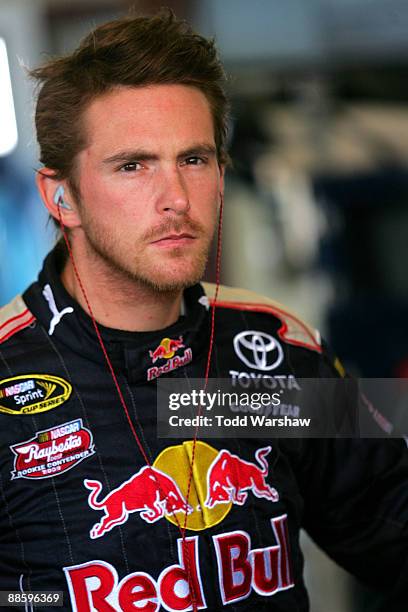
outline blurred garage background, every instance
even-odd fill
[[[364,377],[406,377],[408,373],[408,96],[408,2],[402,0],[166,0],[179,17],[186,17],[201,33],[215,37],[229,77],[228,86],[232,98],[231,151],[234,167],[228,175],[222,281],[227,284],[243,286],[282,301],[322,331],[350,371]],[[51,55],[70,51],[90,27],[126,12],[131,4],[143,13],[155,12],[165,0],[126,1],[122,0],[0,0],[0,306],[25,287],[35,276],[55,236],[35,190],[34,177],[38,164],[33,121],[34,95],[24,67],[34,67]],[[376,597],[361,590],[305,539],[308,578],[313,612],[375,610]]]

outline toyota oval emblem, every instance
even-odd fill
[[[264,371],[268,371],[278,367],[283,359],[283,350],[279,342],[273,336],[261,331],[244,331],[237,334],[232,342],[236,353],[241,360],[249,367]]]

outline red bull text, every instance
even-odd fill
[[[147,370],[147,380],[150,381],[164,374],[180,367],[192,361],[192,351],[189,347],[184,351],[184,355],[180,356],[174,356],[177,351],[185,347],[182,335],[177,339],[163,338],[159,345],[156,349],[148,351],[153,364],[160,359],[164,359],[168,362],[161,366],[156,366],[152,367]]]
[[[192,602],[189,581],[194,592],[197,609],[207,609],[205,589],[201,576],[199,557],[199,536],[187,537],[183,548],[181,537],[178,541],[178,554],[179,564],[164,568],[156,579],[148,573],[142,571],[134,572],[120,579],[115,568],[105,561],[96,560],[74,566],[63,568],[67,579],[73,612],[130,612],[136,609],[154,612],[164,609],[171,612],[192,610]],[[270,519],[276,543],[272,546],[252,549],[250,535],[244,531],[234,531],[212,536],[213,544],[217,559],[218,581],[221,602],[226,605],[248,598],[252,591],[267,597],[294,586],[289,555],[289,546],[287,526],[287,514]],[[187,554],[189,561],[189,577],[186,570]]]

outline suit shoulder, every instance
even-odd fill
[[[268,314],[276,318],[281,322],[281,326],[278,332],[279,337],[285,342],[289,344],[303,347],[321,353],[322,351],[322,344],[320,334],[317,330],[310,326],[289,309],[285,306],[270,298],[249,290],[220,285],[217,300],[217,308],[223,308],[245,312],[261,313]],[[202,283],[211,305],[213,303],[216,285],[211,283]]]
[[[0,308],[0,344],[5,342],[20,331],[30,325],[35,320],[34,316],[27,307],[21,296],[22,295],[17,295],[10,303]]]

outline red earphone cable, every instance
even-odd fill
[[[58,216],[62,234],[66,245],[76,278],[86,305],[99,343],[123,408],[131,431],[144,460],[150,468],[151,464],[133,424],[115,372],[104,343],[89,300],[81,279],[79,273],[72,250],[61,215],[61,207],[58,205]],[[186,499],[186,508],[184,522],[182,527],[178,519],[175,512],[172,512],[182,537],[183,558],[185,559],[187,576],[188,580],[192,603],[192,608],[193,612],[197,612],[197,598],[191,574],[191,565],[190,554],[186,544],[186,539],[185,534],[187,526],[188,508],[188,503],[191,487],[193,472],[196,445],[198,434],[198,425],[195,430]],[[216,264],[216,286],[214,298],[212,304],[210,339],[205,375],[205,388],[207,387],[214,341],[215,325],[215,311],[220,282],[223,203],[223,197],[221,193],[218,229]],[[160,482],[157,479],[158,486],[161,490]],[[201,405],[198,412],[201,413]]]
[[[212,303],[211,318],[210,337],[204,383],[204,390],[206,390],[208,382],[212,354],[214,342],[215,328],[215,313],[219,290],[220,282],[222,243],[222,232],[223,210],[223,197],[221,194],[218,230],[216,260],[216,284],[214,296]],[[195,458],[195,454],[197,439],[198,437],[199,425],[197,424],[195,431],[193,442],[192,454],[187,492],[186,500],[188,505],[189,497],[193,475],[193,470]],[[185,533],[187,522],[187,514],[185,514],[183,529],[183,534]],[[201,417],[202,407],[200,404],[198,411],[198,416]],[[197,422],[199,423],[200,419],[198,418]]]

